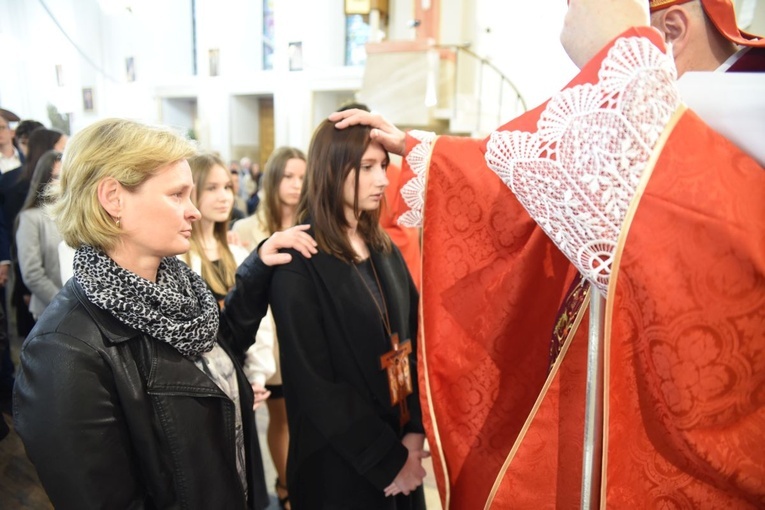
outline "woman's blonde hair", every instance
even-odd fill
[[[216,295],[225,295],[234,286],[237,264],[229,247],[227,238],[228,226],[228,221],[223,222],[216,222],[214,226],[214,236],[218,244],[220,257],[220,270],[216,270],[212,261],[207,257],[201,238],[201,228],[192,228],[191,243],[191,250],[183,256],[187,264],[191,265],[190,256],[192,252],[197,254],[201,260],[201,277]],[[189,159],[189,163],[195,188],[191,198],[194,205],[198,207],[200,197],[203,192],[211,170],[216,165],[222,167],[230,178],[230,174],[221,158],[213,154],[203,153]]]
[[[135,191],[161,168],[192,156],[197,152],[195,146],[181,135],[165,127],[147,125],[129,120],[112,118],[99,121],[90,125],[72,137],[66,148],[59,181],[47,189],[48,201],[47,212],[55,220],[63,239],[69,246],[77,248],[85,244],[107,251],[114,247],[122,232],[113,219],[101,205],[98,198],[98,184],[106,178],[112,177],[128,190]]]

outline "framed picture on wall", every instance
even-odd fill
[[[219,49],[209,49],[209,76],[214,77],[219,76],[219,70],[220,54]]]
[[[59,64],[58,63],[55,67],[56,79],[57,84],[60,88],[64,86],[64,76],[63,65]]]
[[[288,47],[289,63],[289,71],[299,71],[303,69],[303,63],[302,42],[291,42]]]
[[[87,87],[82,89],[83,109],[84,112],[94,112],[94,101],[93,88]]]
[[[126,78],[128,82],[134,82],[136,79],[135,65],[134,61],[134,57],[126,57]]]

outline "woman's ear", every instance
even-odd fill
[[[107,177],[98,183],[97,192],[97,196],[100,204],[106,211],[109,215],[116,219],[121,218],[122,208],[122,201],[125,190],[117,180],[112,177]]]

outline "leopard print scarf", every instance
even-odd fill
[[[77,250],[74,259],[74,276],[91,302],[110,313],[121,322],[172,346],[184,356],[193,357],[212,350],[215,344],[219,323],[219,309],[215,299],[202,279],[176,257],[163,258],[158,268],[156,283],[147,280],[119,266],[103,252],[85,244]]]

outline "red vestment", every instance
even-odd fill
[[[602,506],[610,508],[754,508],[765,504],[765,215],[765,170],[680,105],[672,114],[652,149],[620,230],[608,284]],[[574,327],[548,376],[550,338],[558,311],[577,269],[527,212],[518,197],[490,170],[485,159],[486,141],[439,136],[427,156],[423,219],[423,271],[419,352],[422,404],[439,489],[446,509],[578,507],[580,498],[587,335],[586,309],[580,310],[578,327]],[[535,133],[545,104],[500,128],[504,131]],[[603,49],[566,88],[598,82],[600,65],[609,48]],[[624,34],[645,38],[663,49],[656,31],[640,28]],[[404,165],[404,179],[414,178],[411,167]],[[407,149],[413,151],[417,141],[408,136]]]

